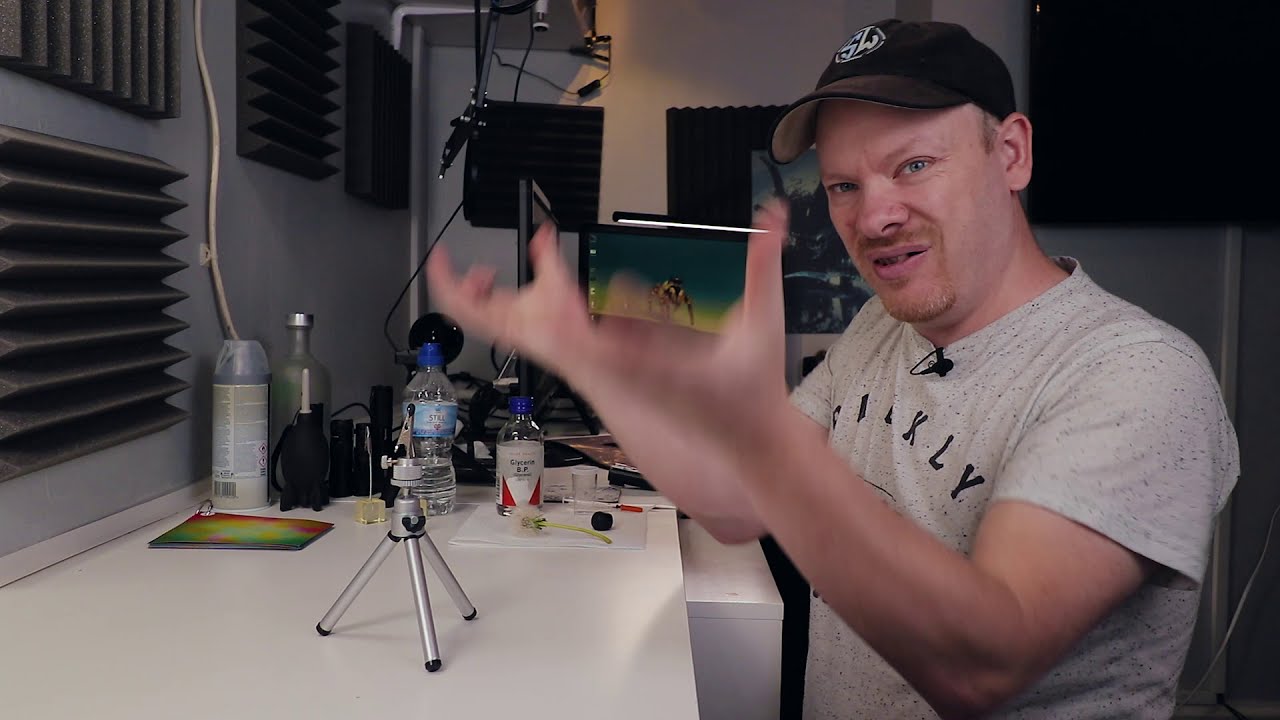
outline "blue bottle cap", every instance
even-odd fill
[[[530,414],[532,411],[532,398],[525,396],[514,396],[509,399],[509,407],[512,414]]]
[[[422,367],[443,366],[443,354],[439,343],[426,343],[419,349],[417,364]]]

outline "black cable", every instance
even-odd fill
[[[607,55],[605,59],[606,69],[604,75],[600,78],[601,84],[610,76],[612,69],[612,40],[610,40]]]
[[[537,79],[566,94],[577,94],[572,91],[564,87],[545,77],[524,69],[523,73]],[[498,62],[500,66],[519,70],[520,66],[508,63],[502,60],[498,54],[494,51],[494,57]]]
[[[485,39],[482,35],[481,24],[481,0],[474,0],[473,7],[473,30],[475,54],[475,85],[479,85],[484,64],[483,51]],[[515,15],[526,11],[534,6],[537,0],[520,0],[510,5],[505,6],[496,0],[490,4],[490,12],[507,15]],[[532,14],[530,20],[532,29]]]
[[[490,7],[491,12],[495,12],[506,15],[517,15],[533,7],[537,0],[520,0],[510,5],[504,6],[499,3],[495,2]]]
[[[1220,693],[1217,696],[1217,701],[1219,705],[1223,707],[1232,714],[1232,716],[1238,720],[1248,720],[1247,716],[1246,716],[1231,706],[1226,700],[1224,694]]]
[[[534,41],[534,16],[531,12],[529,15],[529,22],[528,41],[517,74],[512,100],[513,103],[518,101],[519,92],[521,79],[525,71],[525,67]]]
[[[608,42],[609,48],[608,54],[604,56],[605,68],[605,73],[600,77],[585,84],[577,90],[577,96],[584,98],[600,90],[611,73],[612,40]],[[593,53],[592,57],[598,57]]]
[[[474,36],[474,86],[478,87],[480,80],[483,60],[482,55],[483,41],[481,29],[481,0],[474,0],[473,28]]]
[[[496,373],[500,373],[502,369],[499,365],[496,356],[496,344],[491,344],[489,351],[489,356],[491,364]]]
[[[400,352],[389,331],[389,323],[396,309],[407,293],[413,282],[422,271],[431,253],[438,244],[441,238],[463,207],[461,200],[457,206],[426,251],[421,261],[409,279],[389,311],[384,321],[384,335],[391,345],[394,352]]]
[[[467,387],[477,387],[488,383],[489,381],[478,378],[466,371],[459,371],[457,372],[448,374],[450,381],[454,383],[455,387],[461,384],[465,383]]]
[[[336,417],[343,412],[349,409],[356,407],[362,408],[369,417],[373,415],[366,404],[359,402],[354,402],[348,404],[341,408],[331,413],[331,418]]]

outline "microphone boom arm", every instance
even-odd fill
[[[453,130],[445,144],[442,154],[439,177],[443,178],[445,174],[467,142],[483,124],[480,120],[480,114],[486,103],[487,85],[489,80],[496,43],[500,16],[506,14],[517,14],[525,11],[534,5],[534,0],[526,0],[511,6],[503,6],[500,0],[491,0],[486,27],[482,62],[478,81],[472,92],[468,106],[461,116],[452,121]]]

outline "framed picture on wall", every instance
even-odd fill
[[[830,221],[826,194],[820,182],[816,153],[811,149],[796,160],[784,165],[775,164],[764,150],[752,151],[751,187],[753,211],[769,198],[775,196],[784,198],[790,206],[790,237],[783,250],[784,296],[787,334],[841,333],[873,293],[856,269]]]

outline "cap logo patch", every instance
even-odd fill
[[[834,61],[838,63],[844,63],[861,57],[881,47],[886,38],[884,32],[876,26],[872,25],[863,28],[856,32],[835,54]]]

